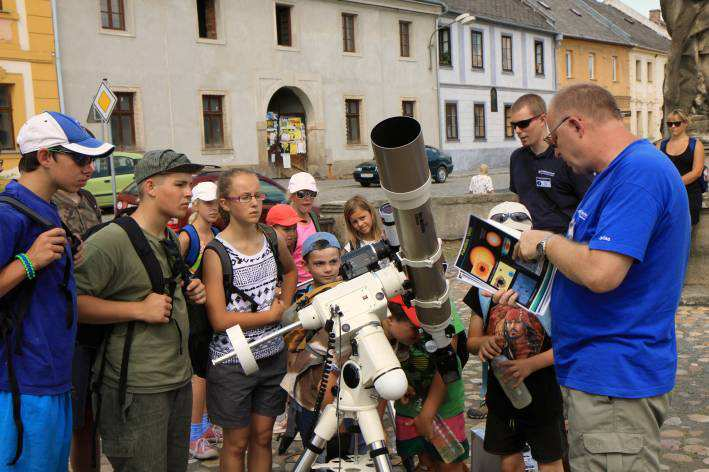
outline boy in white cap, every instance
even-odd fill
[[[288,186],[289,198],[291,206],[295,209],[302,221],[297,224],[297,238],[296,249],[293,256],[298,272],[298,285],[302,284],[312,278],[306,267],[302,254],[302,247],[305,240],[311,235],[321,230],[319,220],[313,209],[313,205],[318,192],[316,182],[313,176],[306,172],[300,172],[295,174],[290,178]]]
[[[0,411],[8,413],[0,416],[0,467],[12,466],[12,470],[66,470],[72,433],[71,398],[72,376],[72,361],[76,331],[76,288],[70,247],[56,207],[49,202],[58,189],[74,193],[85,184],[94,170],[93,159],[107,156],[114,150],[113,145],[92,138],[75,119],[57,112],[44,112],[29,119],[19,131],[17,140],[22,157],[19,164],[20,178],[9,183],[0,197],[0,319],[0,364]]]

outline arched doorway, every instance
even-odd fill
[[[269,165],[275,168],[277,174],[281,176],[287,176],[299,171],[307,171],[308,167],[307,148],[307,117],[306,108],[296,92],[291,87],[282,87],[274,93],[268,104],[266,120],[266,134]]]

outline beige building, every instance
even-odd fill
[[[58,15],[66,112],[84,118],[100,80],[105,77],[120,99],[111,122],[112,140],[121,149],[139,151],[170,146],[203,163],[252,167],[271,175],[282,175],[304,168],[319,175],[350,173],[357,163],[373,158],[368,133],[377,122],[392,115],[413,114],[422,124],[426,143],[438,143],[436,104],[436,69],[429,69],[428,44],[442,6],[437,0],[190,0],[61,0]]]

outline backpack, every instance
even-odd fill
[[[709,188],[709,170],[705,164],[701,176],[697,179],[699,180],[700,188],[702,193],[706,193]],[[689,141],[689,146],[690,154],[694,154],[696,143],[696,138],[690,136]],[[666,149],[669,139],[665,139],[661,141],[660,148],[661,151],[666,154]]]
[[[205,248],[205,251],[212,250],[218,255],[222,271],[222,279],[226,303],[228,304],[233,294],[236,294],[251,305],[251,310],[255,313],[258,309],[258,303],[247,293],[233,285],[233,267],[231,259],[223,243],[217,239],[213,239]],[[198,327],[190,327],[190,352],[194,354],[193,368],[196,374],[200,376],[205,372],[209,361],[208,356],[208,350],[214,333],[212,325],[208,322],[200,322]],[[283,268],[280,261],[277,234],[273,228],[261,223],[257,223],[258,229],[263,233],[270,248],[273,253],[277,268],[277,279],[282,282]]]
[[[23,425],[21,415],[21,404],[19,386],[14,368],[13,357],[17,355],[21,355],[23,327],[24,318],[29,308],[36,285],[38,274],[33,280],[26,279],[10,291],[0,298],[0,337],[5,347],[8,376],[13,406],[13,418],[18,436],[14,459],[7,465],[13,466],[20,459],[23,449]],[[28,218],[31,222],[41,227],[43,232],[56,227],[55,225],[15,198],[5,195],[0,195],[0,203],[8,204]],[[72,294],[68,287],[72,272],[71,252],[66,250],[65,254],[69,259],[66,263],[61,287],[64,291],[67,299],[67,329],[71,329],[74,321],[73,316],[74,309]],[[71,232],[62,223],[62,226],[69,236]]]
[[[180,232],[185,232],[189,238],[189,244],[187,253],[184,258],[185,262],[192,272],[196,273],[199,265],[197,261],[201,262],[200,255],[200,239],[196,229],[193,224],[185,225]],[[219,233],[218,229],[212,226],[211,229],[215,237]]]

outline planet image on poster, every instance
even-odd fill
[[[504,239],[502,247],[502,255],[505,256],[510,254],[511,246],[511,240],[508,238],[504,238]]]
[[[502,244],[502,239],[500,235],[497,232],[489,231],[486,236],[486,240],[488,244],[493,247],[498,247]]]
[[[495,271],[491,284],[495,287],[500,290],[507,290],[510,286],[514,277],[516,270],[510,266],[501,261],[500,261]]]
[[[483,246],[477,246],[471,250],[470,255],[471,269],[471,273],[475,276],[485,281],[489,279],[491,273],[496,261],[494,256],[491,250]]]

